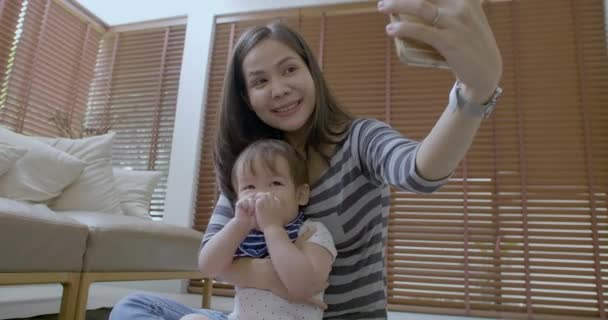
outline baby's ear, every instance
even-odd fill
[[[298,186],[296,191],[297,193],[297,200],[299,205],[302,206],[308,204],[310,193],[310,188],[308,184],[303,184],[299,186]]]

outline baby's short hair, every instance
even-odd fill
[[[232,169],[232,184],[236,189],[236,178],[238,171],[247,168],[252,172],[254,171],[254,162],[261,160],[263,165],[272,172],[276,172],[276,161],[277,157],[282,157],[287,161],[291,177],[295,185],[298,186],[308,183],[308,173],[305,159],[289,144],[283,140],[273,139],[261,139],[252,143],[243,150],[237,158]]]

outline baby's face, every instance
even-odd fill
[[[285,214],[285,223],[288,223],[297,216],[300,205],[305,205],[308,201],[308,185],[296,186],[292,178],[287,160],[281,157],[277,157],[274,162],[274,171],[269,168],[260,160],[254,160],[251,167],[242,165],[237,169],[236,180],[238,199],[254,196],[260,193],[270,193],[279,198],[288,210]]]

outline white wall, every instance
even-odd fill
[[[130,0],[126,1],[118,0],[75,0],[80,4],[109,25],[111,26],[130,23],[170,17],[186,15],[194,0]]]

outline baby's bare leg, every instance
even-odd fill
[[[202,315],[196,314],[189,314],[180,318],[180,320],[212,320],[207,317]]]

